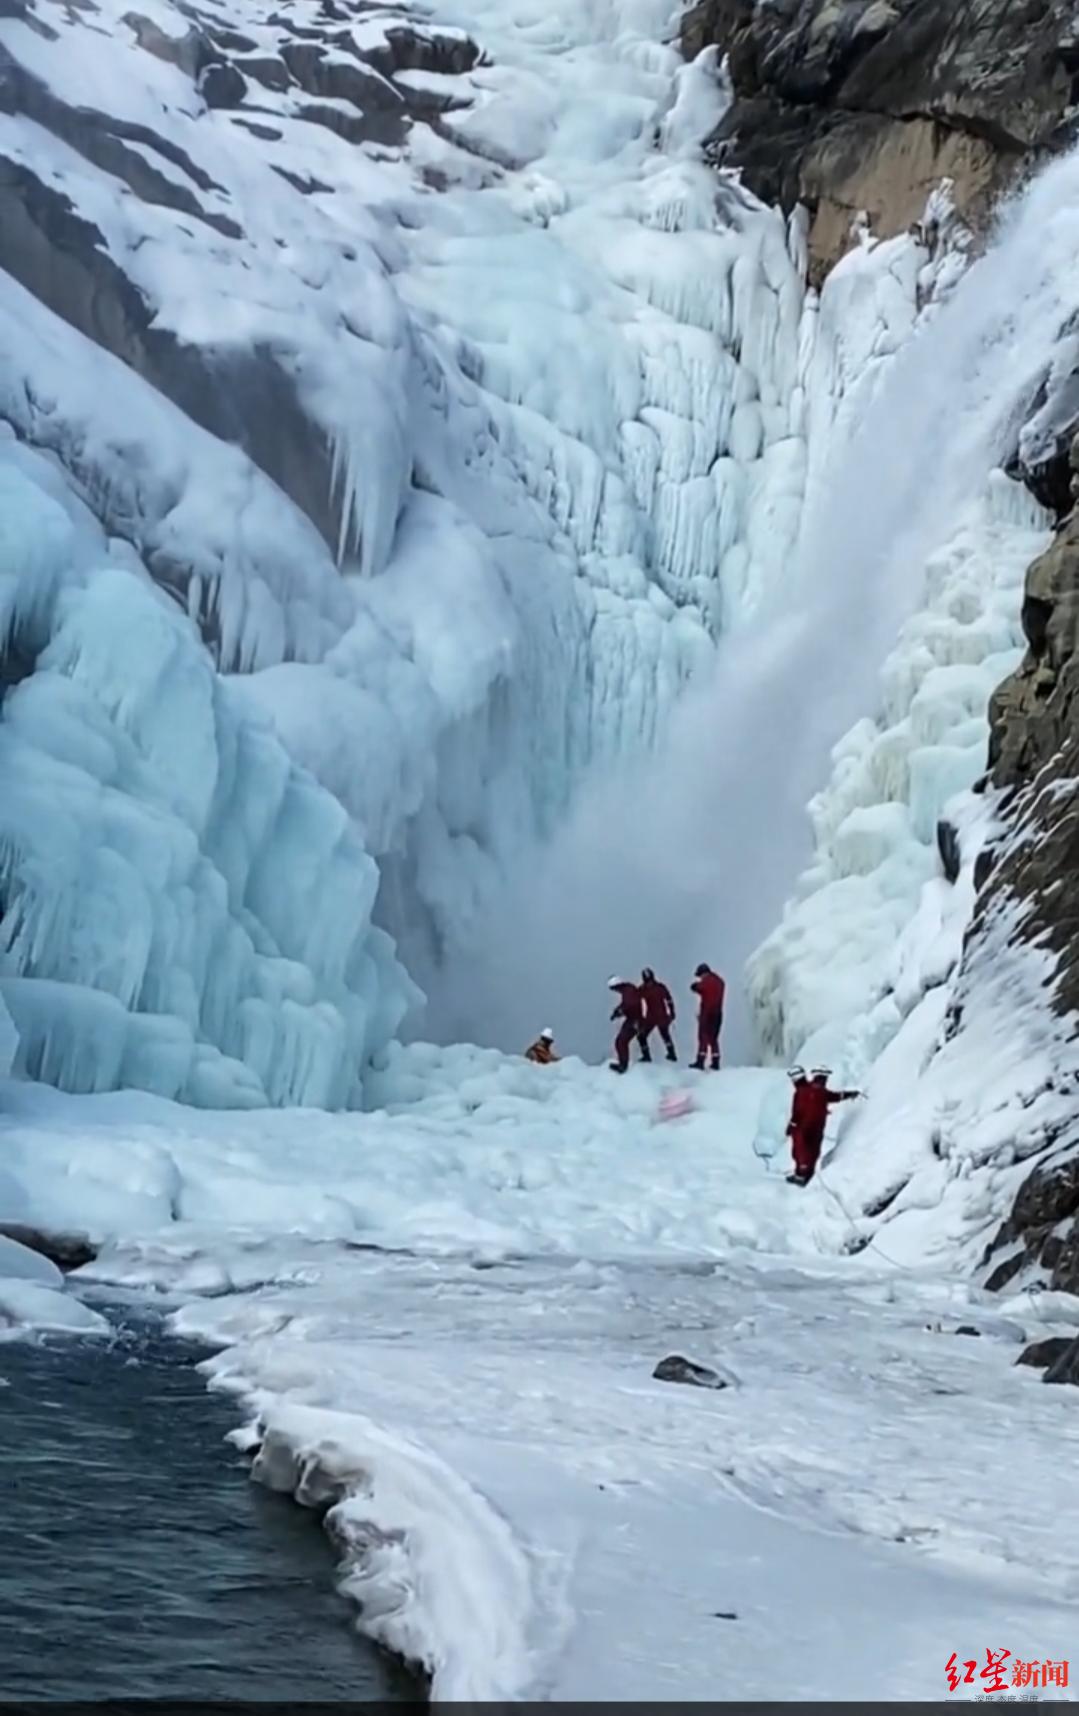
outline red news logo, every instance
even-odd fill
[[[1013,1656],[1009,1650],[986,1650],[986,1666],[981,1669],[978,1678],[983,1683],[982,1691],[987,1694],[1004,1691],[1011,1687],[1033,1688],[1055,1686],[1065,1689],[1069,1683],[1069,1660],[1032,1662],[1018,1659],[1012,1660],[1010,1670],[1003,1665]],[[975,1685],[976,1660],[967,1660],[957,1667],[957,1655],[953,1652],[945,1668],[950,1691],[954,1692],[962,1684]]]

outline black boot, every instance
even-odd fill
[[[652,1058],[649,1046],[642,1041],[639,1045],[640,1058],[642,1062],[651,1063]]]
[[[669,1047],[666,1051],[666,1060],[673,1063],[677,1062],[677,1053],[673,1047]]]
[[[811,1176],[806,1175],[795,1172],[787,1177],[787,1183],[801,1187],[807,1186],[810,1182]]]
[[[703,1057],[698,1057],[692,1064],[693,1069],[703,1071],[705,1070],[705,1063]]]

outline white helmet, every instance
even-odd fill
[[[795,1065],[788,1069],[787,1076],[792,1080],[798,1080],[805,1078],[805,1069],[799,1065]]]
[[[541,1040],[552,1041],[554,1040],[554,1031],[549,1027],[543,1029],[540,1034]]]
[[[613,976],[608,979],[608,988],[612,989],[616,989],[625,985],[626,980],[620,977]]]
[[[830,1077],[833,1069],[821,1066],[813,1067],[811,1076],[815,1079],[823,1077],[825,1078]]]

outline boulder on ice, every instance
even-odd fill
[[[37,1227],[14,1221],[0,1221],[0,1240],[5,1238],[48,1260],[62,1271],[76,1269],[94,1260],[98,1249],[91,1244],[86,1234],[77,1232],[47,1231]]]
[[[729,1386],[728,1382],[715,1371],[679,1355],[670,1355],[659,1362],[652,1374],[655,1379],[717,1390]]]
[[[1053,1384],[1070,1384],[1079,1387],[1079,1335],[1068,1342],[1066,1348],[1047,1369],[1043,1376],[1043,1382]]]
[[[1026,1346],[1015,1362],[1019,1364],[1041,1369],[1052,1367],[1073,1345],[1073,1337],[1047,1337]]]
[[[1047,1273],[1050,1290],[1077,1292],[1079,1282],[1079,1158],[1072,1157],[1034,1168],[1019,1187],[1010,1216],[1000,1227],[985,1256],[986,1263],[1007,1246],[1018,1247],[998,1263],[984,1284],[989,1291],[1000,1291],[1026,1267],[1037,1264]]]

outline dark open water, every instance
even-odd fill
[[[210,1394],[195,1367],[201,1352],[164,1337],[157,1325],[113,1306],[108,1315],[122,1325],[114,1342],[55,1339],[45,1345],[0,1342],[0,1698],[94,1699],[151,1697],[299,1701],[422,1700],[423,1686],[352,1630],[349,1606],[335,1593],[333,1552],[315,1516],[250,1482],[246,1461],[222,1439],[237,1423],[235,1402]]]

